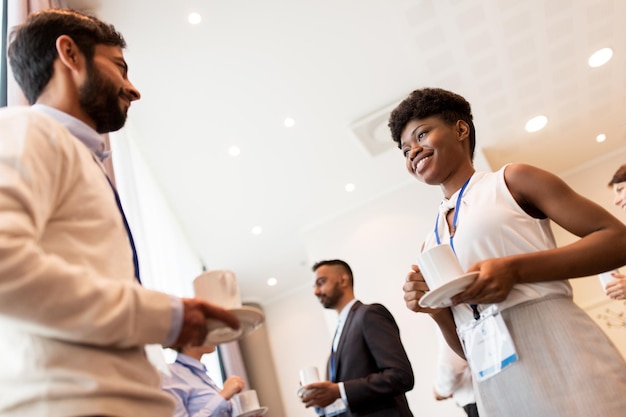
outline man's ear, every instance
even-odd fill
[[[82,66],[82,60],[83,56],[78,47],[72,38],[67,35],[62,35],[57,38],[56,43],[56,48],[58,56],[60,60],[65,66],[74,71],[79,70]]]
[[[343,273],[341,276],[341,283],[342,287],[350,286],[349,285],[349,277],[347,274]]]

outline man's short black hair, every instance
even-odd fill
[[[53,65],[58,56],[56,49],[56,41],[59,36],[67,35],[75,42],[79,50],[85,57],[88,63],[92,62],[95,51],[95,46],[101,44],[125,48],[126,42],[122,36],[113,26],[103,22],[96,18],[70,9],[49,9],[30,14],[24,23],[16,27],[11,34],[11,42],[8,48],[8,55],[14,76],[29,103],[34,104],[37,100],[52,77],[54,69]]]
[[[313,265],[312,270],[314,273],[320,266],[339,266],[343,268],[348,275],[350,281],[350,285],[353,286],[353,274],[351,268],[345,261],[337,259],[331,260],[323,260],[318,262]]]

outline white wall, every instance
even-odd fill
[[[339,258],[348,262],[354,270],[356,296],[365,303],[380,302],[391,311],[399,325],[403,342],[411,361],[416,378],[415,388],[406,395],[414,415],[449,417],[460,417],[466,414],[451,401],[435,402],[432,392],[437,343],[431,318],[410,312],[404,305],[401,288],[406,274],[417,255],[423,238],[432,228],[433,218],[420,219],[415,217],[412,207],[424,204],[435,207],[441,198],[440,191],[435,187],[429,187],[414,181],[408,183],[370,203],[366,210],[360,208],[304,232],[310,264],[322,259]],[[313,274],[311,271],[310,285],[266,306],[266,321],[274,354],[282,396],[285,403],[286,417],[314,415],[313,411],[305,410],[295,394],[298,387],[298,369],[305,366],[316,365],[323,371],[335,325],[334,313],[325,312],[312,293]],[[591,162],[577,171],[561,175],[575,190],[599,203],[623,220],[626,215],[612,206],[612,192],[606,185],[617,167],[626,162],[626,149],[624,153]],[[581,306],[594,310],[598,302],[607,303],[601,291],[596,277],[573,280],[575,299]],[[618,336],[626,337],[625,329],[613,329],[613,341],[626,347],[626,341],[621,341]],[[558,243],[567,243],[572,237],[556,229]]]
[[[274,415],[270,409],[265,417],[310,416],[317,416],[312,410],[306,410],[296,394],[299,387],[298,370],[305,367],[317,366],[322,376],[325,368],[326,357],[330,346],[330,339],[322,310],[310,292],[310,287],[293,293],[277,302],[265,306],[266,324],[275,364],[280,393],[283,401],[285,416]]]

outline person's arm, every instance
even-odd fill
[[[376,363],[378,371],[359,379],[344,381],[345,392],[351,409],[357,408],[359,403],[370,401],[377,396],[395,396],[403,394],[413,388],[414,382],[414,375],[411,365],[401,341],[398,327],[391,313],[383,306],[379,304],[374,304],[367,307],[364,313],[362,331],[367,346]]]
[[[411,265],[411,270],[407,275],[403,288],[405,304],[409,310],[420,313],[427,313],[435,321],[449,346],[459,355],[464,358],[464,352],[456,331],[456,326],[452,312],[449,308],[438,309],[424,308],[419,305],[419,301],[424,294],[430,290],[417,265]],[[420,250],[423,251],[425,245],[423,242]]]
[[[468,365],[466,361],[455,353],[448,345],[440,331],[437,328],[438,350],[435,378],[433,384],[433,391],[437,400],[444,400],[452,397],[454,393],[462,383]]]
[[[517,283],[530,283],[575,278],[597,274],[626,264],[626,226],[601,206],[573,191],[565,182],[555,175],[535,167],[522,164],[512,164],[505,169],[504,177],[508,187],[515,200],[526,213],[538,219],[547,217],[567,231],[581,238],[570,244],[548,250],[483,260],[472,265],[467,271],[479,271],[479,276],[464,292],[453,297],[453,303],[485,304],[501,302],[507,297],[512,287]]]
[[[390,312],[383,306],[379,304],[362,307],[365,311],[362,321],[362,331],[368,348],[376,363],[378,371],[361,378],[342,382],[347,399],[347,404],[351,410],[358,409],[360,403],[372,402],[372,398],[383,396],[393,397],[405,393],[413,388],[414,378],[412,368],[400,339],[399,330]],[[303,387],[308,393],[302,397],[302,401],[308,407],[325,407],[342,397],[339,384],[328,380],[309,384]]]
[[[208,333],[206,321],[209,318],[220,320],[232,328],[238,328],[240,324],[238,318],[232,313],[221,307],[213,305],[201,299],[195,298],[183,298],[182,301],[183,308],[182,321],[176,340],[170,347],[181,347],[190,344],[194,346],[198,346],[203,344]]]
[[[420,299],[429,289],[417,265],[412,265],[412,269],[407,276],[403,287],[405,303],[408,309],[415,312],[429,314],[439,327],[447,343],[459,356],[464,357],[464,354],[461,343],[456,332],[456,325],[450,308],[434,309],[421,307],[419,304]]]
[[[175,401],[175,411],[173,417],[222,417],[225,415],[231,416],[232,407],[229,401],[222,396],[219,391],[213,388],[178,364],[176,363],[170,365],[171,375],[161,374],[161,385],[163,390],[171,395]]]
[[[244,388],[245,384],[242,378],[238,376],[229,376],[224,383],[223,388],[219,393],[225,400],[229,400],[235,395],[241,392]]]
[[[322,381],[309,384],[303,387],[305,390],[305,394],[300,398],[307,408],[314,407],[317,414],[324,415],[319,412],[323,412],[323,408],[328,406],[341,397],[341,393],[339,388],[339,384],[329,381]]]
[[[104,175],[88,151],[76,147],[76,139],[46,116],[33,112],[17,113],[0,120],[0,130],[3,134],[0,149],[0,266],[0,315],[18,321],[33,334],[73,342],[99,346],[112,346],[124,348],[167,341],[172,322],[172,301],[169,295],[139,286],[132,278],[132,252],[117,251],[126,257],[122,260],[106,258],[109,248],[127,245],[127,235],[110,187]],[[204,320],[214,310],[196,303],[189,308],[185,307],[185,318],[178,340],[201,339],[197,332],[205,329]],[[103,235],[90,240],[84,234],[93,233],[93,229],[83,225],[84,217],[98,219],[98,214],[102,215]],[[104,265],[116,262],[128,262],[128,276],[103,276],[101,271],[109,269]],[[94,246],[81,243],[56,247],[54,237],[68,234],[83,238]],[[237,318],[220,310],[218,314],[228,323],[236,326]],[[98,267],[85,260],[96,259],[104,248]],[[85,177],[89,179],[89,187],[85,187]]]
[[[186,398],[188,394],[185,390],[172,386],[170,382],[163,382],[163,390],[171,395],[175,402],[175,409],[172,417],[191,417],[185,406]]]
[[[169,327],[171,304],[167,295],[141,288],[133,282],[117,277],[102,277],[81,259],[80,249],[60,247],[58,252],[76,251],[76,262],[71,264],[54,250],[49,250],[52,243],[49,236],[62,235],[64,227],[71,233],[82,233],[77,224],[80,219],[81,201],[75,201],[80,191],[73,188],[87,158],[75,148],[76,139],[59,126],[40,114],[22,112],[18,115],[19,121],[1,120],[0,127],[3,136],[0,151],[0,260],[0,314],[22,322],[32,333],[63,340],[99,345],[114,345],[125,347],[148,343],[162,343],[166,337]],[[111,209],[117,210],[109,185],[102,173],[102,181],[93,181],[94,187],[89,193],[97,203],[108,192]],[[59,212],[70,205],[75,207],[76,220],[61,218]],[[95,161],[87,168],[97,175],[99,168]],[[84,247],[85,253],[99,248]],[[119,231],[124,230],[120,217],[119,224]],[[21,125],[23,129],[6,130]],[[129,248],[128,261],[133,261]]]

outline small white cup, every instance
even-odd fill
[[[455,254],[450,245],[446,244],[442,244],[431,248],[421,253],[417,260],[417,264],[430,290],[433,290],[450,281],[463,275],[464,272]]]
[[[301,386],[305,386],[311,383],[318,382],[320,381],[319,373],[317,367],[313,366],[309,367],[303,368],[299,370],[299,375]]]
[[[232,397],[233,407],[234,410],[233,415],[237,415],[256,410],[260,409],[260,407],[257,395],[256,390],[248,390],[240,392]]]
[[[318,382],[320,381],[319,373],[317,367],[311,366],[313,367],[309,367],[303,368],[299,370],[299,375],[301,387],[297,390],[297,395],[301,398],[308,394],[311,390],[305,390],[303,387],[311,383]]]
[[[609,271],[599,274],[598,277],[602,286],[603,289],[606,293],[606,286],[608,283],[618,279],[613,276],[612,277],[612,273],[619,273],[619,270],[615,269],[610,271]]]

